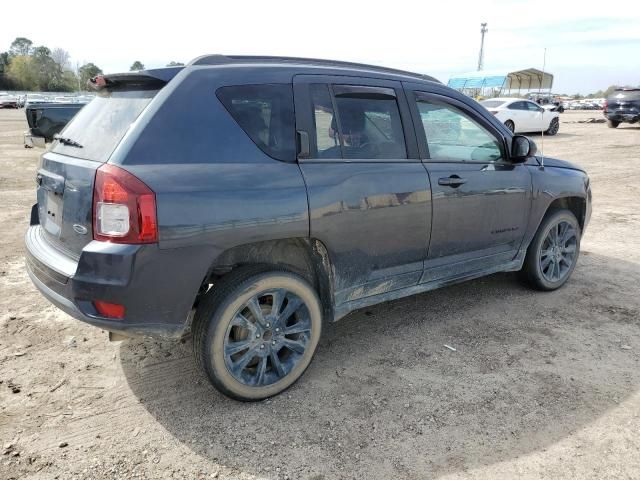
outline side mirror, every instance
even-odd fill
[[[520,161],[520,162],[524,161],[529,157],[534,156],[537,152],[537,147],[535,143],[527,137],[519,135],[515,135],[512,139],[511,159],[517,162]]]

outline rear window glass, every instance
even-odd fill
[[[505,103],[504,101],[492,100],[485,100],[487,101],[482,101],[481,104],[487,108],[495,108],[499,107]]]
[[[608,97],[615,100],[618,99],[634,100],[635,101],[640,100],[640,89],[636,90],[616,90]]]
[[[292,85],[280,84],[262,84],[222,87],[216,92],[219,99],[235,120],[256,145],[268,155],[276,159],[286,161],[293,161],[296,157],[295,128]]]
[[[80,144],[82,148],[66,145],[56,141],[51,151],[80,158],[103,162],[107,161],[131,125],[138,117],[156,94],[158,90],[138,90],[130,91],[101,92],[89,103],[80,110],[66,127],[60,135]]]

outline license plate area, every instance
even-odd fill
[[[43,197],[43,204],[40,209],[40,222],[47,232],[59,238],[61,230],[63,217],[63,198],[62,194],[45,190]]]

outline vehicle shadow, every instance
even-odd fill
[[[190,344],[148,340],[122,342],[120,349],[121,364],[132,392],[163,427],[194,452],[213,462],[271,478],[389,478],[428,478],[515,458],[546,448],[597,419],[639,388],[640,370],[634,357],[640,346],[637,335],[640,300],[635,289],[640,281],[640,269],[637,264],[583,252],[571,282],[557,292],[537,293],[519,283],[515,274],[501,274],[361,310],[326,328],[315,359],[303,378],[287,392],[270,400],[252,404],[233,401],[216,392],[193,364]],[[620,348],[624,343],[634,347],[630,350]]]

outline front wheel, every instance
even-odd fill
[[[559,121],[557,117],[551,120],[549,127],[546,131],[545,134],[552,136],[558,133],[559,127]]]
[[[607,120],[607,126],[610,128],[616,128],[618,127],[620,122],[617,121]]]
[[[558,289],[570,278],[579,257],[581,232],[579,224],[574,214],[570,210],[562,209],[548,214],[543,220],[528,249],[521,274],[527,282],[536,289],[548,291]]]
[[[286,271],[270,270],[266,267],[243,267],[230,273],[206,293],[200,304],[194,319],[193,332],[193,345],[196,361],[204,370],[212,384],[225,395],[241,401],[257,401],[279,394],[300,378],[311,362],[321,334],[322,317],[320,300],[311,285],[301,277]]]

